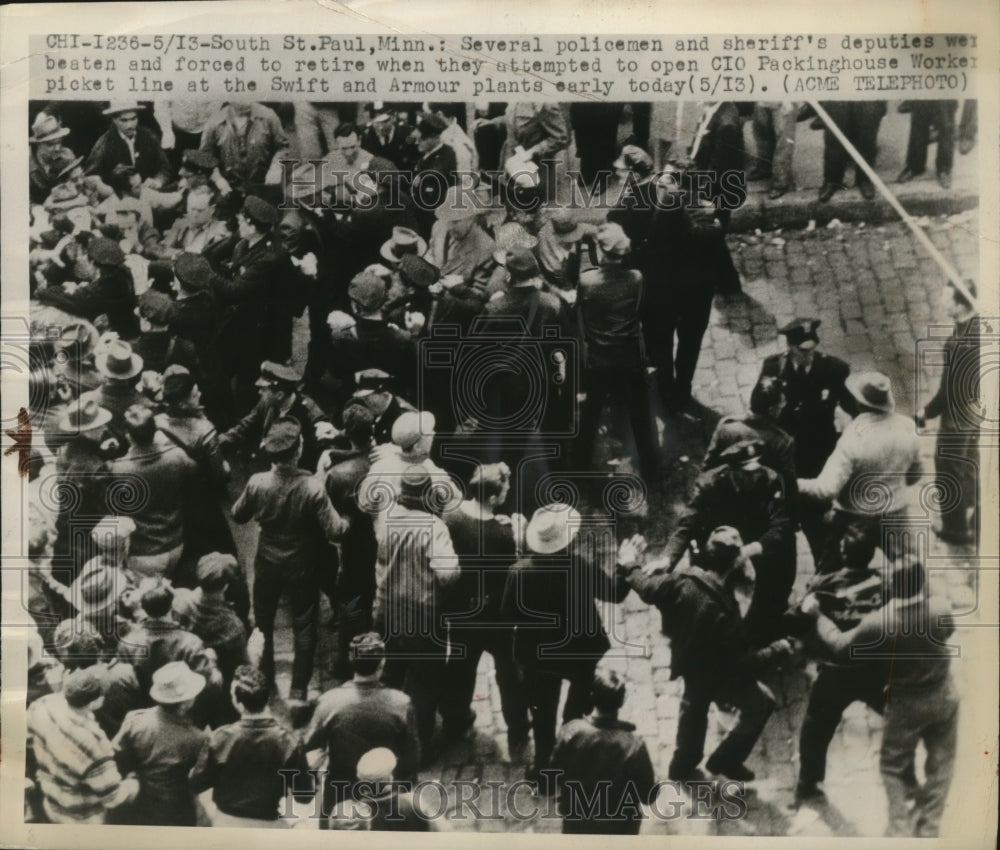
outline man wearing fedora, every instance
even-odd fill
[[[189,715],[197,697],[205,689],[205,678],[192,670],[184,661],[173,661],[161,667],[153,674],[150,696],[156,707],[130,711],[113,743],[118,767],[126,775],[135,774],[140,787],[133,801],[116,815],[115,822],[137,825],[192,826],[197,825],[197,806],[188,778],[209,736],[191,723]]]
[[[562,717],[564,723],[587,714],[591,708],[591,693],[596,665],[611,646],[596,605],[597,600],[621,602],[630,591],[621,574],[613,574],[613,562],[626,566],[636,563],[646,544],[639,534],[612,548],[605,539],[605,529],[587,528],[579,512],[565,503],[551,503],[536,510],[525,532],[526,550],[510,571],[501,608],[504,620],[515,627],[514,654],[524,673],[524,690],[529,703],[534,744],[534,762],[525,775],[529,781],[538,782],[555,746],[558,707],[563,679],[570,682]]]
[[[677,740],[667,776],[676,782],[705,779],[698,767],[703,758],[710,703],[715,702],[739,708],[739,721],[707,760],[706,769],[738,781],[752,781],[756,774],[744,765],[776,704],[756,678],[765,667],[792,654],[788,640],[780,639],[759,650],[748,640],[734,589],[745,566],[744,541],[735,527],[721,526],[712,530],[703,547],[700,565],[665,573],[651,563],[641,570],[637,561],[625,566],[619,574],[642,600],[658,608],[671,644],[671,678],[684,677],[684,690],[677,726]]]
[[[55,362],[52,369],[58,400],[63,403],[69,403],[84,393],[98,389],[104,381],[104,376],[96,369],[95,358],[98,340],[98,332],[89,322],[80,322],[67,325],[60,331],[60,335],[53,345],[56,353]]]
[[[127,451],[129,444],[125,415],[128,409],[134,406],[152,408],[152,402],[138,390],[138,382],[144,368],[142,358],[134,352],[130,344],[121,340],[110,340],[95,357],[96,368],[105,380],[98,389],[83,394],[75,404],[86,403],[92,400],[112,415],[107,427],[117,439],[117,446],[110,448],[110,456],[119,457]]]
[[[280,418],[289,417],[299,422],[303,441],[302,457],[299,462],[301,468],[314,472],[320,451],[317,433],[317,424],[328,422],[327,416],[312,399],[300,391],[301,377],[292,367],[266,360],[260,366],[259,376],[256,382],[259,398],[258,403],[242,420],[219,436],[219,443],[224,448],[234,447],[256,457],[272,424]]]
[[[154,189],[161,189],[172,181],[172,171],[169,161],[156,136],[147,128],[139,126],[139,112],[146,108],[137,102],[111,102],[102,114],[111,118],[110,126],[94,145],[84,163],[85,174],[96,174],[107,183],[115,166],[122,164],[134,167],[142,178],[144,183]]]
[[[411,194],[416,205],[419,228],[424,235],[429,234],[435,221],[434,211],[445,201],[446,191],[449,187],[455,186],[459,179],[457,161],[454,150],[442,141],[441,135],[448,128],[445,120],[436,113],[422,112],[418,119],[415,135],[419,158],[414,162],[411,186]]]
[[[331,504],[321,480],[300,466],[304,432],[298,420],[288,415],[275,418],[263,440],[263,452],[270,462],[270,471],[253,474],[231,510],[234,521],[243,524],[254,518],[261,525],[254,565],[253,607],[256,627],[264,634],[265,645],[261,669],[270,680],[274,679],[274,625],[280,598],[287,593],[291,601],[294,649],[290,701],[299,721],[307,707],[307,691],[312,674],[316,644],[320,588],[332,585],[336,575],[335,548],[348,526]]]
[[[87,282],[50,286],[36,292],[35,297],[40,303],[56,307],[70,314],[94,322],[100,316],[106,316],[108,328],[124,340],[134,340],[139,334],[138,319],[134,312],[137,302],[132,274],[125,264],[125,255],[116,241],[103,237],[97,237],[90,240],[86,250],[86,258],[93,266],[93,277]]]
[[[396,266],[385,303],[382,308],[383,314],[389,322],[418,336],[423,330],[431,310],[433,300],[429,290],[440,278],[439,270],[425,258],[412,253],[403,255]]]
[[[63,151],[68,151],[64,141],[70,133],[69,129],[63,126],[57,117],[42,110],[35,118],[32,124],[28,141],[31,149],[29,168],[29,200],[36,205],[44,202],[58,182],[58,172],[53,172],[52,167]]]
[[[941,418],[935,448],[935,467],[941,493],[950,494],[957,490],[956,499],[943,499],[940,524],[934,531],[942,541],[957,545],[974,544],[977,539],[979,519],[979,486],[977,478],[979,470],[979,433],[981,425],[980,390],[981,327],[977,311],[973,303],[955,287],[948,287],[943,298],[948,316],[954,323],[952,334],[944,344],[944,368],[937,392],[916,416],[917,427],[923,428],[928,420]],[[973,280],[965,280],[968,296],[977,297]]]
[[[912,419],[896,413],[891,380],[880,372],[866,372],[849,376],[845,385],[854,398],[858,414],[845,429],[832,453],[816,477],[799,479],[798,487],[801,497],[826,501],[833,500],[834,511],[817,571],[828,572],[841,567],[839,547],[840,539],[848,529],[873,537],[877,544],[884,547],[888,541],[881,538],[884,523],[904,516],[912,504],[914,488],[923,473],[919,442]]]
[[[855,400],[844,384],[851,370],[846,362],[818,350],[820,320],[813,318],[795,318],[777,331],[786,339],[787,351],[767,357],[764,362],[758,380],[768,377],[780,380],[787,402],[777,419],[777,424],[795,440],[795,474],[802,478],[812,478],[819,474],[834,449],[839,436],[836,415],[837,408],[852,416],[856,411]],[[824,517],[830,505],[819,500],[799,500],[796,507],[797,519],[808,542],[815,563],[819,563],[826,537]]]

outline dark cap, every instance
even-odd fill
[[[426,260],[413,254],[405,254],[400,261],[399,274],[403,281],[417,288],[425,289],[437,282],[440,277],[439,269],[434,265]]]
[[[197,149],[186,149],[183,156],[182,164],[190,169],[210,174],[218,167],[218,161],[216,157],[208,151]]]
[[[93,262],[102,265],[119,265],[124,262],[125,256],[119,245],[114,241],[110,239],[102,237],[98,237],[91,240],[88,247],[88,255]]]
[[[292,417],[281,417],[274,422],[264,439],[262,445],[265,453],[269,455],[281,455],[294,449],[302,436],[302,429],[300,423]]]
[[[796,318],[780,329],[778,333],[785,336],[789,345],[794,346],[810,345],[815,346],[819,341],[816,331],[822,320],[811,318]]]
[[[384,657],[385,653],[385,644],[377,632],[368,632],[356,636],[350,641],[350,660],[369,659],[380,659]]]
[[[273,205],[258,197],[249,194],[244,201],[241,211],[248,219],[259,227],[266,228],[274,226],[280,220],[280,213]]]
[[[355,395],[359,395],[383,391],[387,389],[393,377],[381,369],[369,369],[363,370],[355,374],[355,382],[356,386]]]
[[[438,136],[446,130],[448,125],[443,118],[435,113],[425,112],[421,112],[418,118],[416,129],[424,136]]]
[[[387,295],[386,284],[375,274],[366,270],[355,276],[350,282],[348,292],[349,298],[367,311],[372,311],[381,307],[385,302]]]
[[[219,552],[211,552],[201,557],[197,563],[196,572],[196,577],[199,584],[211,587],[218,587],[231,580],[236,571],[237,561],[233,555]]]
[[[187,368],[179,364],[170,364],[163,374],[161,396],[163,401],[168,404],[172,404],[182,401],[188,397],[196,383],[194,377]]]
[[[506,258],[506,267],[512,283],[517,283],[535,278],[540,275],[540,269],[532,251],[525,248],[517,248],[508,252]]]
[[[759,459],[762,443],[750,440],[745,440],[738,442],[724,450],[721,454],[723,461],[730,466],[738,466],[754,460]]]
[[[152,325],[164,326],[168,323],[172,304],[171,299],[163,293],[153,289],[148,289],[138,299],[139,316],[148,320]]]
[[[174,261],[174,273],[182,287],[189,291],[201,291],[209,288],[212,270],[209,262],[203,255],[185,252],[178,255]]]
[[[63,681],[63,693],[67,703],[72,707],[82,708],[104,695],[105,684],[99,668],[93,666],[72,671]]]
[[[302,380],[302,376],[291,367],[271,361],[264,361],[260,367],[260,376],[256,382],[256,386],[272,386],[291,391],[295,390]]]

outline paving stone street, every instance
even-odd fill
[[[732,234],[729,242],[743,281],[744,295],[716,301],[693,389],[702,410],[660,422],[669,472],[663,492],[654,494],[643,528],[655,554],[687,496],[714,426],[720,415],[742,414],[764,357],[783,348],[775,329],[797,315],[821,318],[821,349],[849,361],[853,370],[880,369],[892,378],[898,410],[907,415],[934,390],[937,376],[926,366],[913,368],[918,341],[928,338],[930,326],[947,324],[937,300],[945,280],[903,223],[834,225],[811,229]],[[682,816],[646,820],[644,834],[762,835],[881,835],[885,827],[885,797],[877,771],[881,719],[859,702],[849,709],[829,751],[826,807],[790,809],[797,768],[797,742],[812,668],[798,659],[785,670],[766,679],[779,704],[748,764],[759,778],[746,787],[746,816],[731,820]],[[670,645],[660,633],[659,615],[632,594],[621,606],[606,605],[603,617],[613,640],[613,663],[628,676],[629,690],[622,717],[635,723],[651,751],[658,778],[665,779],[674,741],[682,684],[669,678]],[[488,789],[487,783],[514,783],[523,777],[524,763],[510,763],[490,656],[484,656],[477,679],[474,736],[463,744],[446,749],[420,776],[443,781],[466,780]],[[560,820],[555,816],[518,817],[549,805],[522,785],[502,794],[484,792],[477,802],[483,817],[451,822],[454,828],[493,831],[559,832]],[[976,212],[922,219],[922,225],[934,243],[965,275],[977,275]],[[930,562],[960,568],[940,572],[955,595],[970,594],[969,561],[955,560],[930,534]],[[322,626],[316,692],[336,684],[330,677],[334,632]],[[291,659],[290,629],[280,629],[278,691],[286,695]],[[796,599],[812,570],[811,557],[800,533]],[[713,706],[706,752],[734,718]],[[664,788],[657,809],[669,814],[678,792]],[[933,433],[924,436],[926,471],[933,471]],[[252,563],[253,534],[239,535],[246,563]],[[612,430],[603,442],[606,458],[621,451]],[[458,810],[458,785],[449,793],[448,812]],[[963,664],[955,663],[956,675],[964,693]],[[316,820],[304,820],[299,826],[314,829]],[[958,632],[957,641],[962,644],[969,632]],[[433,793],[423,799],[434,810]]]

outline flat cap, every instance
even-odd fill
[[[814,347],[819,341],[816,331],[822,321],[814,318],[796,318],[778,330],[779,334],[784,335],[789,345],[803,347]]]
[[[437,282],[440,277],[440,272],[437,267],[425,259],[414,254],[405,254],[401,259],[398,270],[400,276],[403,281],[415,287],[425,289]]]
[[[67,703],[72,707],[81,708],[104,695],[105,684],[99,668],[92,666],[75,670],[68,675],[63,682],[63,693]]]
[[[280,220],[280,213],[275,207],[266,201],[256,196],[248,195],[245,199],[241,210],[244,215],[250,220],[260,226],[267,227],[273,226]]]
[[[391,431],[391,439],[394,444],[405,451],[411,449],[423,435],[434,435],[436,422],[434,415],[427,411],[420,412],[414,411],[405,411],[393,423]]]
[[[184,152],[182,164],[192,169],[210,173],[218,166],[218,161],[216,157],[208,151],[197,149],[188,149]]]
[[[102,265],[118,265],[124,262],[125,256],[119,245],[114,241],[110,239],[102,237],[98,237],[91,240],[88,246],[88,255],[93,262]]]
[[[350,283],[348,293],[351,300],[359,305],[366,311],[374,311],[383,305],[387,296],[387,289],[384,281],[372,272],[366,270],[353,278]]]
[[[447,129],[447,123],[442,117],[435,113],[429,112],[421,112],[418,117],[417,125],[416,129],[423,135],[428,136],[432,136],[439,135]]]
[[[381,659],[385,653],[385,644],[377,632],[368,632],[356,636],[351,640],[350,647],[350,659]]]
[[[534,255],[530,249],[521,247],[507,252],[505,264],[511,280],[514,284],[538,277],[541,272]]]
[[[237,561],[233,555],[227,553],[211,552],[201,557],[197,563],[196,572],[196,577],[199,584],[213,586],[219,586],[231,580],[236,571]]]
[[[209,262],[203,255],[185,252],[180,254],[175,258],[173,268],[174,274],[183,287],[189,291],[198,291],[207,289],[210,284],[212,270]]]
[[[138,303],[139,316],[148,320],[152,325],[164,326],[168,323],[173,302],[166,294],[153,289],[148,289],[139,296]]]
[[[759,459],[762,446],[761,442],[750,440],[744,440],[738,442],[727,448],[721,453],[721,457],[729,466],[737,466],[747,462]]]
[[[297,420],[291,417],[281,417],[274,422],[264,439],[262,445],[266,455],[280,455],[293,449],[300,440],[302,433],[301,425]]]
[[[355,379],[356,389],[354,394],[358,396],[381,391],[387,389],[393,377],[382,370],[373,368],[360,371],[355,374]]]

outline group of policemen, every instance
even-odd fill
[[[393,133],[341,125],[333,156],[361,179],[299,191],[293,209],[281,210],[206,148],[184,154],[180,181],[159,173],[131,182],[139,157],[170,165],[138,144],[136,104],[111,104],[109,137],[89,175],[66,165],[35,214],[32,291],[37,319],[59,330],[37,340],[31,414],[48,449],[28,465],[37,490],[33,611],[43,644],[72,672],[94,669],[65,690],[38,682],[36,817],[74,823],[73,794],[88,819],[199,823],[193,795],[212,786],[216,823],[277,821],[278,799],[233,802],[232,785],[251,761],[259,774],[301,765],[298,744],[265,708],[276,682],[275,649],[279,601],[291,607],[293,655],[290,691],[277,702],[332,767],[322,788],[324,826],[340,823],[367,750],[383,750],[379,778],[409,780],[474,728],[474,673],[483,651],[493,656],[511,758],[527,759],[526,779],[558,795],[568,830],[638,830],[640,810],[576,813],[573,788],[621,775],[621,794],[648,784],[641,741],[618,715],[626,687],[601,661],[611,647],[597,603],[622,601],[632,590],[659,610],[684,693],[670,780],[700,780],[710,703],[739,710],[740,720],[704,765],[712,775],[752,782],[747,761],[776,703],[765,682],[804,646],[825,664],[809,701],[796,803],[820,798],[826,749],[849,697],[890,707],[882,762],[895,832],[935,833],[950,781],[957,707],[940,644],[932,639],[888,699],[885,662],[847,657],[891,607],[893,628],[908,629],[928,584],[911,551],[883,540],[884,519],[904,516],[903,502],[922,472],[912,421],[896,413],[890,380],[819,351],[818,319],[798,317],[780,329],[787,348],[764,362],[745,417],[724,417],[712,437],[698,480],[662,551],[653,554],[641,534],[613,539],[637,517],[594,499],[595,485],[629,477],[629,462],[596,463],[605,414],[649,489],[653,509],[663,507],[664,449],[655,419],[692,412],[691,385],[713,295],[740,287],[725,241],[726,210],[638,203],[683,190],[683,170],[655,173],[647,152],[627,144],[615,163],[627,197],[599,224],[583,224],[547,202],[548,186],[524,163],[548,161],[566,135],[551,107],[516,103],[502,115],[511,138],[537,139],[499,185],[485,182],[470,196],[449,185],[435,204],[418,203],[420,162],[455,154],[441,139],[455,121],[440,109],[416,115],[417,165],[401,211],[383,199],[389,170],[359,144],[390,143]],[[53,729],[86,721],[93,740],[76,740],[81,762],[110,749],[121,775],[100,793],[44,753]],[[331,673],[340,683],[317,701],[311,693],[323,596],[329,601],[339,644]],[[965,421],[954,408],[962,373],[949,371],[921,417]],[[807,598],[789,611],[802,528],[817,572]],[[257,109],[224,115],[215,135],[261,133],[274,122]],[[956,546],[973,541],[976,513],[965,502],[938,532]],[[955,347],[968,347],[976,314],[967,292],[954,291]],[[58,119],[44,111],[32,127],[35,145],[66,140]],[[921,788],[911,768],[918,737],[936,756]],[[116,690],[117,715],[101,711],[110,668],[135,685]],[[253,522],[260,532],[252,560],[234,528]],[[856,490],[873,482],[890,492],[889,504],[873,504]],[[292,330],[307,307],[309,338],[304,359]],[[692,159],[726,140],[705,128]],[[212,217],[200,219],[191,201],[208,201]],[[133,501],[121,497],[122,476],[135,483]],[[350,185],[377,203],[340,195]],[[133,643],[156,648],[137,662]],[[43,497],[51,477],[63,499]],[[570,691],[557,722],[563,682]]]

